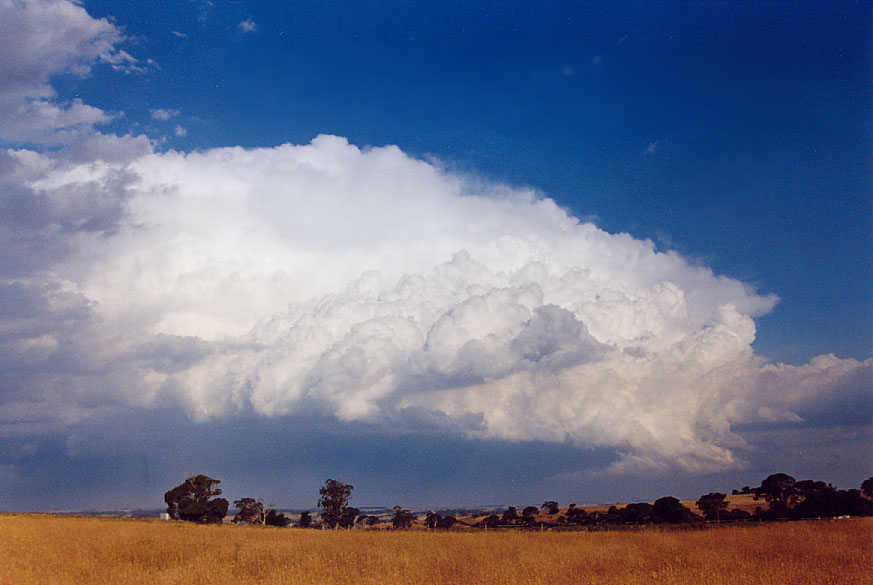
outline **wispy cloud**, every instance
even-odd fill
[[[187,134],[187,130],[183,127],[180,125],[176,125],[174,129],[174,132],[177,137],[182,137],[186,135]]]
[[[198,20],[204,22],[208,19],[211,12],[214,7],[214,2],[211,0],[195,0],[198,4]]]
[[[180,110],[172,109],[154,108],[149,110],[152,118],[157,120],[166,121],[180,114]]]
[[[653,155],[660,151],[661,147],[660,141],[654,141],[649,144],[643,152],[648,155]]]

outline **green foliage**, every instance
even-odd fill
[[[355,525],[356,521],[360,514],[360,510],[358,508],[346,506],[342,510],[338,523],[339,527],[347,529],[351,528]]]
[[[713,492],[702,496],[697,500],[696,504],[700,510],[704,513],[705,519],[720,522],[722,513],[727,509],[728,505],[725,494],[717,492]]]
[[[666,496],[658,499],[654,502],[653,507],[655,515],[655,521],[663,523],[680,523],[687,522],[700,518],[695,515],[687,508],[680,503],[678,499],[670,496]]]
[[[233,518],[234,523],[265,524],[266,511],[263,502],[248,497],[234,501],[234,505],[239,511]]]
[[[868,498],[873,498],[873,477],[870,477],[862,482],[861,487],[861,492]]]
[[[644,524],[650,524],[655,522],[655,513],[653,505],[646,503],[633,503],[627,505],[622,511],[623,523]]]
[[[166,492],[164,498],[167,508],[167,512],[171,518],[207,524],[212,523],[220,523],[227,513],[229,505],[226,499],[216,497],[221,494],[221,490],[216,486],[221,482],[204,475],[198,475],[187,478],[182,484]]]
[[[794,487],[796,482],[795,478],[784,473],[777,473],[771,475],[764,479],[759,487],[754,490],[756,499],[762,497],[769,503],[770,511],[775,517],[787,517],[789,508],[797,499]]]
[[[285,527],[289,526],[291,522],[291,519],[281,513],[276,512],[274,509],[270,508],[265,515],[264,524],[268,526]]]
[[[321,510],[321,519],[329,528],[334,529],[341,526],[347,528],[352,526],[359,512],[356,508],[349,508],[348,506],[354,486],[329,478],[319,490],[320,497],[317,504]]]
[[[448,515],[444,516],[436,512],[429,511],[425,518],[425,525],[430,529],[447,529],[453,527],[458,522],[455,516]]]
[[[481,522],[482,526],[489,528],[494,528],[500,525],[501,520],[500,517],[494,514],[492,514],[484,518]]]
[[[503,524],[509,525],[514,523],[518,519],[518,515],[516,507],[510,506],[503,514],[501,519]]]
[[[576,504],[571,504],[567,512],[565,520],[569,524],[581,524],[585,522],[588,518],[588,513],[584,510],[580,508],[576,507]]]
[[[396,529],[407,529],[411,527],[414,521],[414,517],[410,510],[401,508],[400,506],[395,506],[393,509],[394,513],[392,517],[392,526]]]

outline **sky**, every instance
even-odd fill
[[[873,473],[873,204],[871,193],[873,6],[866,2],[707,3],[333,2],[0,0],[0,511],[34,511],[162,507],[164,492],[197,472],[219,479],[229,500],[256,496],[278,507],[315,509],[318,488],[329,476],[353,484],[357,506],[444,507],[640,501],[671,495],[684,498],[751,485],[777,471],[853,489]]]

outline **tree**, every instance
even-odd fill
[[[430,529],[436,528],[438,522],[441,517],[437,512],[429,511],[425,517],[425,525]]]
[[[212,523],[220,523],[227,513],[229,505],[226,499],[216,497],[221,495],[221,490],[216,486],[221,482],[204,475],[190,476],[181,484],[166,492],[164,498],[167,508],[167,512],[171,518],[207,524]]]
[[[679,500],[670,496],[666,496],[655,501],[653,505],[656,521],[668,523],[681,523],[693,520],[695,516],[691,511],[681,504]]]
[[[298,521],[297,527],[302,528],[310,528],[312,524],[312,518],[309,511],[302,512]]]
[[[352,528],[356,523],[356,521],[360,514],[360,510],[358,508],[350,507],[344,507],[339,520],[339,527],[347,529]]]
[[[870,477],[862,482],[861,487],[861,492],[868,498],[873,498],[873,477]]]
[[[517,510],[515,506],[511,506],[502,514],[502,524],[513,524],[518,518]]]
[[[282,513],[279,513],[270,507],[267,511],[264,524],[268,526],[286,527],[291,524],[291,519]]]
[[[830,517],[842,515],[842,499],[840,494],[833,486],[822,481],[803,480],[795,483],[793,487],[795,499],[799,501],[792,511],[792,515],[808,518]]]
[[[407,529],[411,527],[414,521],[414,517],[410,510],[401,508],[400,506],[394,506],[393,510],[394,512],[392,519],[392,526],[396,529]]]
[[[723,512],[721,515],[722,519],[729,521],[740,521],[747,520],[751,518],[751,514],[747,511],[736,508],[732,510]]]
[[[853,516],[873,516],[873,502],[869,499],[863,496],[861,491],[857,489],[850,489],[848,490],[839,492],[843,500],[843,514]]]
[[[283,514],[277,512],[271,507],[266,506],[262,500],[256,500],[252,498],[243,498],[234,502],[234,506],[238,508],[239,512],[234,516],[233,521],[235,523],[245,522],[251,524],[257,524],[267,526],[278,526],[283,527],[289,525],[291,520]]]
[[[655,522],[654,505],[646,503],[630,503],[622,510],[623,522],[634,524],[649,524]]]
[[[587,512],[583,509],[576,507],[576,503],[569,505],[566,515],[566,522],[570,524],[583,524],[588,518]]]
[[[481,522],[486,528],[494,528],[500,525],[501,520],[500,517],[495,514],[491,514],[483,519]]]
[[[726,494],[714,492],[702,496],[697,500],[696,505],[703,513],[706,519],[720,522],[722,512],[726,510],[728,506],[726,499]]]
[[[795,484],[796,480],[791,476],[784,473],[777,473],[771,475],[764,479],[759,487],[754,490],[755,498],[757,499],[762,497],[768,502],[771,512],[777,517],[784,517],[788,515],[789,508],[796,500]]]
[[[558,502],[554,501],[545,501],[541,507],[542,510],[547,510],[549,515],[553,515],[558,514],[559,510]]]
[[[450,515],[446,516],[437,515],[436,528],[449,529],[453,527],[457,522],[456,517]]]
[[[318,501],[318,505],[321,510],[321,517],[323,521],[329,528],[334,529],[344,524],[348,527],[354,524],[354,517],[349,524],[348,519],[351,510],[355,510],[355,517],[360,512],[356,509],[349,509],[348,505],[354,486],[332,479],[328,479],[319,491],[320,497]]]
[[[234,501],[234,505],[239,511],[233,519],[234,524],[243,522],[251,524],[258,524],[265,525],[267,512],[263,502],[249,497]]]

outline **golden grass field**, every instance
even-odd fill
[[[9,585],[146,584],[150,585],[343,584],[569,584],[626,585],[660,583],[690,585],[793,584],[873,584],[873,522],[872,518],[717,527],[699,530],[643,530],[604,532],[439,532],[347,531],[336,532],[229,525],[201,526],[177,522],[42,515],[0,515],[0,545],[5,559],[0,564],[0,584]]]

